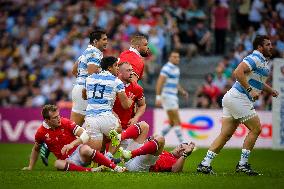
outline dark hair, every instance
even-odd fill
[[[100,40],[102,36],[102,35],[106,34],[106,32],[102,30],[96,30],[92,32],[89,34],[89,41],[90,39],[89,43],[92,44],[94,40]]]
[[[263,46],[264,41],[266,40],[270,40],[270,38],[266,35],[257,35],[254,40],[253,43],[253,48],[255,51],[258,47],[259,46]]]
[[[102,70],[106,70],[109,68],[107,67],[111,67],[114,63],[115,64],[116,61],[117,63],[117,58],[116,58],[112,56],[110,56],[102,58],[100,66],[101,66]]]
[[[41,113],[44,119],[50,119],[49,111],[50,112],[54,112],[58,110],[57,106],[55,105],[47,104],[49,105],[44,105],[44,106]]]

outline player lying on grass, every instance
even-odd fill
[[[58,108],[54,105],[45,105],[42,110],[42,115],[44,119],[43,123],[38,129],[35,135],[35,143],[32,150],[30,158],[29,166],[22,169],[25,170],[32,170],[38,158],[39,154],[40,144],[44,142],[48,147],[51,152],[53,152],[57,159],[54,165],[58,170],[73,171],[97,171],[99,170],[85,167],[90,164],[92,161],[110,168],[117,172],[123,172],[126,170],[125,167],[121,167],[116,165],[102,154],[98,151],[92,149],[86,144],[89,140],[90,137],[82,127],[76,125],[75,123],[68,119],[60,117]]]
[[[185,161],[194,149],[195,145],[193,142],[189,143],[183,143],[179,145],[170,152],[164,150],[164,144],[165,142],[164,137],[160,136],[150,137],[144,144],[137,145],[138,148],[134,149],[132,148],[136,145],[129,145],[126,151],[121,146],[119,150],[123,159],[130,160],[125,163],[125,167],[130,171],[135,172],[147,171],[154,172],[182,172]]]

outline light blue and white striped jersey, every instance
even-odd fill
[[[93,64],[100,66],[101,59],[103,58],[103,54],[100,50],[95,47],[89,44],[87,48],[83,53],[78,59],[78,67],[77,72],[78,72],[76,80],[76,84],[81,85],[85,85],[85,80],[88,75],[87,68],[88,65]]]
[[[163,86],[162,91],[162,96],[167,96],[177,98],[178,91],[178,87],[180,74],[180,70],[178,66],[170,62],[168,62],[163,66],[161,70],[160,75],[162,75],[166,77],[166,80]]]
[[[263,89],[263,85],[266,81],[269,75],[269,70],[268,61],[263,55],[263,54],[256,50],[254,50],[253,53],[250,54],[243,59],[243,63],[244,61],[249,67],[251,71],[246,77],[249,84],[253,89],[259,92],[261,92]],[[250,100],[252,100],[252,99],[249,94],[243,86],[242,86],[237,80],[233,86],[235,88],[240,92],[247,95]]]
[[[87,77],[86,80],[87,99],[88,103],[86,111],[86,116],[88,117],[112,113],[112,110],[114,102],[115,101],[117,92],[121,92],[126,90],[125,89],[123,82],[115,76],[113,75],[108,71],[103,71],[97,74],[93,74]]]

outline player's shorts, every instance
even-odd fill
[[[68,162],[72,162],[73,164],[78,165],[85,167],[91,163],[87,162],[87,163],[82,161],[80,154],[80,149],[82,145],[79,145],[73,153],[66,159]]]
[[[159,156],[156,156],[149,154],[145,155],[137,156],[136,157],[131,159],[127,162],[126,161],[125,166],[129,171],[134,172],[145,172],[149,171],[150,167],[155,164]],[[128,145],[126,149],[131,151],[136,149],[142,146],[144,144],[140,144],[131,139],[132,140],[128,140]]]
[[[178,98],[167,95],[162,95],[161,98],[162,102],[162,106],[164,110],[175,110],[179,109]]]
[[[81,85],[76,84],[76,86],[75,84],[72,90],[72,100],[73,104],[72,108],[72,112],[74,112],[78,113],[82,115],[86,115],[87,101],[82,98],[82,90],[84,87],[85,86]]]
[[[244,122],[257,115],[255,110],[253,104],[246,95],[240,92],[236,89],[235,88],[231,88],[224,96],[222,100],[223,112],[223,117],[231,117],[235,119],[238,119],[241,123]]]
[[[115,129],[117,129],[119,126],[119,122],[117,118],[111,113],[110,114],[106,114],[93,117],[87,117],[85,118],[86,126],[86,130],[90,137],[95,140],[101,140],[103,139],[103,135],[108,136],[110,130]]]

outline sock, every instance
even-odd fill
[[[132,125],[125,130],[121,133],[121,140],[129,139],[132,138],[130,139],[135,139],[141,134],[141,130],[140,126],[141,125],[135,124],[133,125]]]
[[[200,163],[205,166],[210,166],[210,165],[212,161],[217,155],[215,152],[208,150],[206,155],[202,162]]]
[[[174,130],[177,137],[179,141],[179,143],[181,143],[185,142],[184,138],[183,137],[181,128],[178,124],[177,126],[174,126]]]
[[[171,130],[172,126],[168,125],[166,126],[162,129],[161,134],[163,136],[167,135],[167,133]]]
[[[117,166],[112,162],[112,161],[107,158],[101,153],[99,151],[93,150],[93,154],[91,156],[92,160],[97,163],[101,165],[104,165],[113,169]]]
[[[242,149],[241,158],[239,162],[239,165],[243,165],[247,163],[248,161],[249,156],[251,151],[246,149]]]
[[[158,149],[158,142],[155,140],[151,140],[153,141],[149,141],[145,143],[144,144],[144,145],[139,148],[132,151],[131,150],[132,158],[133,158],[137,156],[149,154],[151,154],[155,153]]]
[[[75,164],[66,162],[64,170],[67,171],[91,171],[91,168],[88,168],[76,165]]]

